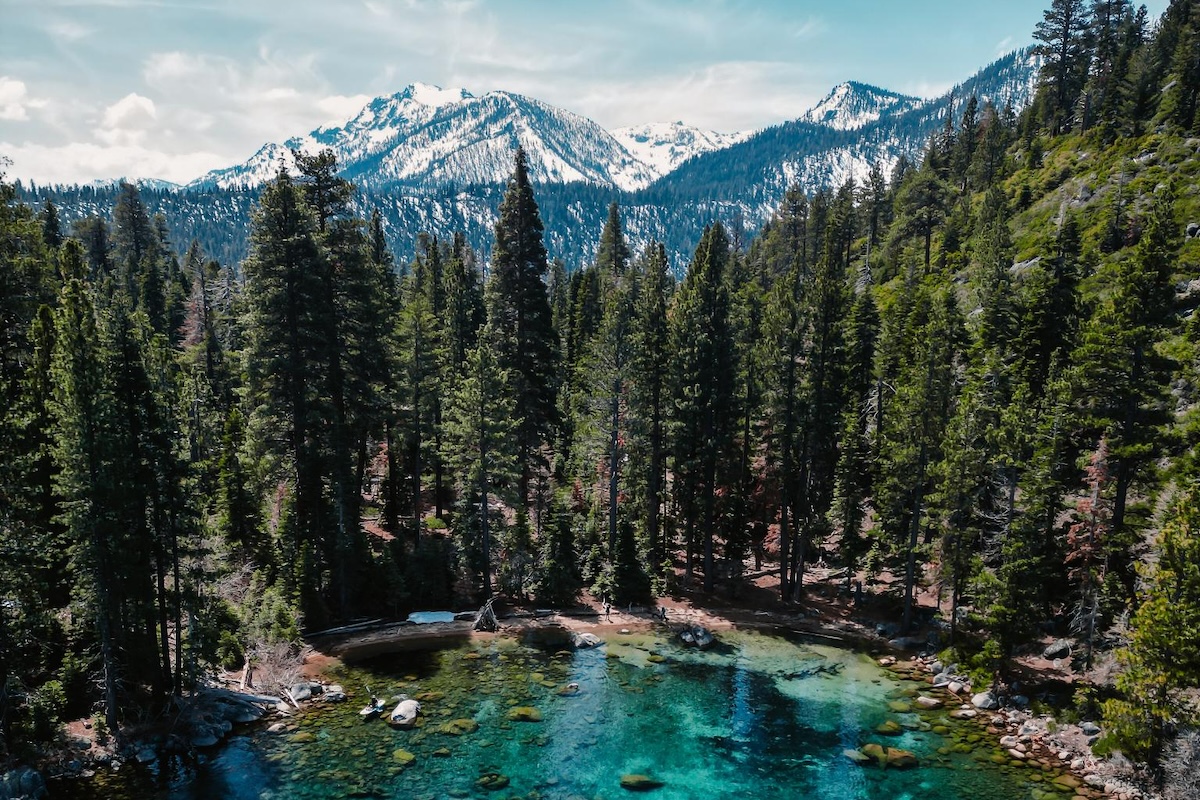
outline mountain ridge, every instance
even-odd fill
[[[1038,64],[1028,48],[998,59],[940,96],[910,106],[902,94],[882,99],[894,109],[859,127],[837,127],[796,119],[747,134],[731,134],[700,152],[677,152],[675,165],[665,172],[677,137],[702,139],[679,123],[635,127],[619,134],[629,139],[644,135],[648,148],[660,148],[657,171],[636,160],[616,137],[590,120],[517,95],[496,91],[478,99],[466,91],[415,84],[396,94],[375,99],[347,123],[323,127],[310,134],[309,148],[328,142],[352,142],[357,148],[341,173],[361,187],[354,202],[358,214],[381,210],[389,242],[399,258],[411,258],[420,233],[447,239],[461,231],[478,252],[489,250],[498,201],[510,173],[514,146],[537,146],[529,156],[550,252],[573,268],[593,258],[608,203],[619,201],[632,248],[638,249],[651,239],[664,243],[677,272],[682,270],[705,225],[717,219],[748,236],[772,216],[787,189],[797,187],[806,193],[864,179],[875,164],[888,174],[900,158],[919,161],[931,137],[944,126],[948,111],[961,116],[964,98],[973,94],[1021,109],[1031,97]],[[143,191],[148,207],[164,214],[173,235],[183,248],[194,238],[221,261],[236,263],[245,257],[250,214],[259,186],[239,184],[227,169],[212,180],[176,190]],[[79,187],[41,187],[26,196],[38,203],[47,196],[58,205],[64,222],[110,213],[116,190]],[[291,157],[284,144],[305,143],[298,138],[259,149],[254,167],[267,179]],[[449,134],[456,144],[439,152],[431,147]],[[572,138],[582,132],[587,146]]]

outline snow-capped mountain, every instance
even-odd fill
[[[921,98],[903,95],[866,84],[850,81],[834,87],[827,96],[800,117],[800,121],[827,126],[841,130],[851,130],[861,128],[876,121],[885,115],[895,115],[911,109],[922,102]]]
[[[268,143],[242,164],[213,171],[188,184],[188,188],[251,188],[267,182],[282,165],[294,167],[291,151],[295,149],[312,153],[326,147],[333,148],[343,169],[380,153],[429,122],[440,109],[473,97],[463,89],[444,89],[426,84],[416,83],[391,96],[375,98],[354,117],[341,126],[323,126],[306,135],[293,137],[282,143]]]
[[[802,117],[749,134],[715,134],[678,124],[640,126],[609,132],[590,120],[521,95],[496,91],[477,98],[466,91],[415,84],[396,94],[371,101],[353,119],[264,147],[244,164],[211,173],[179,191],[148,193],[148,206],[166,216],[170,230],[184,248],[194,236],[221,263],[238,263],[246,254],[251,213],[260,187],[283,164],[290,166],[292,147],[312,152],[326,146],[334,149],[343,173],[362,189],[355,200],[359,214],[379,208],[391,243],[400,259],[410,257],[421,232],[447,239],[462,231],[473,247],[486,254],[516,145],[525,147],[544,222],[548,250],[572,267],[592,260],[609,202],[619,200],[626,231],[635,250],[652,238],[664,244],[675,266],[682,268],[706,224],[717,219],[751,232],[771,217],[787,189],[797,187],[808,193],[864,178],[877,165],[888,175],[901,157],[918,163],[932,135],[943,128],[948,113],[959,119],[969,96],[979,99],[981,120],[986,101],[1018,113],[1032,98],[1039,64],[1028,49],[1000,58],[940,97],[920,100],[855,84],[844,84]],[[64,222],[111,211],[117,193],[112,188],[44,187],[26,199],[37,205],[45,195],[54,198]]]
[[[416,83],[392,96],[373,99],[358,115],[341,126],[327,126],[279,144],[267,144],[243,164],[209,173],[191,184],[188,188],[242,188],[260,185],[276,172],[280,164],[291,165],[291,149],[313,152],[323,148],[333,148],[343,175],[366,187],[401,185],[424,187],[503,183],[511,172],[513,150],[519,145],[525,148],[533,181],[563,183],[580,181],[610,185],[632,190],[646,185],[661,175],[630,154],[613,136],[591,120],[522,95],[499,91],[477,97],[462,89],[445,89]]]
[[[824,187],[837,187],[850,178],[863,182],[873,166],[879,166],[887,176],[902,156],[918,163],[932,135],[944,125],[947,114],[953,114],[957,123],[969,97],[976,97],[981,111],[989,101],[1002,110],[1007,106],[1018,112],[1032,100],[1040,61],[1027,48],[1002,57],[939,97],[922,100],[893,95],[903,101],[870,121],[857,126],[821,124],[813,121],[813,116],[848,121],[866,113],[867,106],[859,102],[860,92],[834,92],[804,117],[759,131],[745,140],[724,149],[703,154],[683,164],[656,185],[670,190],[673,197],[691,191],[707,197],[735,198],[746,204],[756,218],[770,212],[788,187],[798,186],[808,192]]]
[[[687,160],[699,154],[728,147],[748,137],[751,132],[721,133],[688,126],[681,121],[666,123],[654,123],[614,129],[610,133],[629,153],[654,171],[656,178],[667,174]]]

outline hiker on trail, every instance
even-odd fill
[[[611,605],[606,599],[603,606],[605,621],[609,621],[611,609]]]

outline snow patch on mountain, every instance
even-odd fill
[[[921,98],[904,95],[861,83],[850,81],[834,87],[827,96],[800,117],[800,121],[827,126],[840,130],[854,130],[874,122],[886,115],[895,115],[911,109],[922,102]]]
[[[661,123],[652,123],[615,129],[609,132],[629,153],[653,171],[656,178],[667,174],[685,161],[699,154],[728,147],[747,138],[752,132],[719,133],[689,126],[680,121]]]

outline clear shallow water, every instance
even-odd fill
[[[450,797],[537,800],[597,800],[632,796],[619,785],[622,774],[643,773],[664,784],[645,795],[656,800],[739,797],[847,799],[1048,800],[1059,796],[1041,793],[1050,772],[993,762],[997,746],[974,724],[946,720],[944,713],[893,713],[888,701],[915,692],[916,684],[896,681],[863,655],[751,632],[722,632],[720,648],[702,654],[651,634],[615,635],[598,649],[566,652],[501,638],[448,650],[388,656],[342,671],[337,677],[352,695],[347,704],[317,708],[297,718],[292,732],[274,736],[261,731],[237,738],[201,764],[141,778],[131,776],[56,787],[55,797],[141,797],[267,800],[366,797],[430,800]],[[393,730],[379,720],[363,723],[357,714],[369,686],[386,699],[404,692],[423,701],[422,726],[410,731]],[[856,766],[841,753],[869,742],[911,750],[921,766],[906,770]],[[893,737],[876,734],[874,727],[889,719],[917,728]],[[512,708],[535,708],[542,721],[514,721]],[[502,788],[488,789],[477,782],[485,774],[501,775]]]

